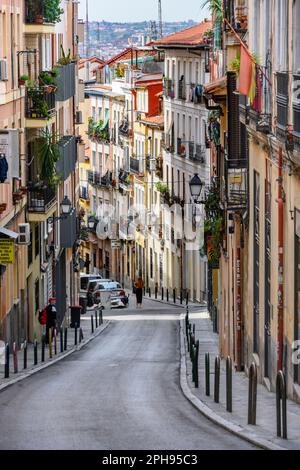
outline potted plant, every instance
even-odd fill
[[[54,69],[51,71],[42,71],[39,76],[39,80],[41,84],[44,88],[47,93],[55,92],[57,89],[57,85],[56,78],[58,74],[56,70]]]
[[[7,207],[7,203],[1,203],[0,206],[0,214],[5,211]]]
[[[60,9],[61,1],[62,0],[45,0],[44,3],[44,12],[45,20],[47,23],[51,23],[53,24],[58,23],[61,21],[61,17],[64,12],[64,11],[61,7]]]
[[[22,75],[21,77],[20,75],[19,82],[19,86],[24,86],[28,80],[30,78],[26,75]]]
[[[56,165],[61,156],[57,142],[58,139],[56,134],[51,133],[47,128],[46,130],[42,132],[41,136],[35,140],[35,155],[37,155],[40,167],[40,177],[47,185],[52,187],[56,187],[60,180],[56,170]]]

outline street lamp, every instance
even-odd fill
[[[96,225],[98,221],[97,220],[94,216],[90,216],[92,217],[89,217],[88,222],[88,227],[90,230],[94,230],[95,229],[95,225]]]
[[[68,217],[71,213],[73,209],[72,207],[72,203],[71,202],[67,196],[66,195],[60,205],[61,215],[60,217],[54,217],[56,216],[49,217],[49,219],[50,223],[54,224],[55,221],[64,220],[68,218]]]
[[[204,182],[199,178],[198,174],[195,174],[193,178],[191,180],[189,184],[190,188],[191,195],[193,199],[195,204],[205,204],[205,201],[199,201],[199,198],[201,194],[202,190],[204,186]]]

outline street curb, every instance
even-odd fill
[[[175,304],[171,302],[164,301],[159,299],[155,299],[154,297],[145,297],[144,295],[143,299],[152,301],[164,304],[165,305],[167,305],[171,307],[183,308],[186,309],[186,305],[184,302],[182,305],[177,303]],[[203,308],[206,306],[203,304],[189,304],[189,308]]]
[[[188,384],[187,378],[186,357],[184,333],[184,320],[181,318],[180,325],[180,350],[181,354],[180,373],[180,383],[182,391],[185,396],[198,411],[211,421],[221,427],[240,438],[264,450],[288,450],[280,446],[260,437],[238,425],[227,420],[220,416],[205,404],[197,397],[192,392]]]
[[[0,386],[0,392],[17,383],[28,378],[36,373],[41,371],[55,364],[69,356],[75,352],[81,350],[85,346],[95,339],[108,327],[111,322],[107,321],[103,326],[92,335],[88,338],[76,346],[73,346],[70,350],[63,353],[51,360],[51,359],[41,365],[37,366],[30,370],[28,370],[17,377],[1,385]]]

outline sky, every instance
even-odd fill
[[[158,16],[158,0],[110,0],[106,1],[100,0],[89,0],[89,12],[90,20],[120,21],[120,22],[131,21],[156,20]],[[196,21],[200,21],[209,15],[207,9],[203,10],[201,8],[202,0],[162,0],[163,17],[163,21],[182,21],[192,19]],[[86,0],[80,0],[79,13],[79,18],[85,18],[85,8]]]

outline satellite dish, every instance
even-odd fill
[[[100,219],[97,225],[96,230],[97,237],[101,240],[105,240],[108,238],[109,230],[109,222],[107,218],[103,218],[101,219]]]

